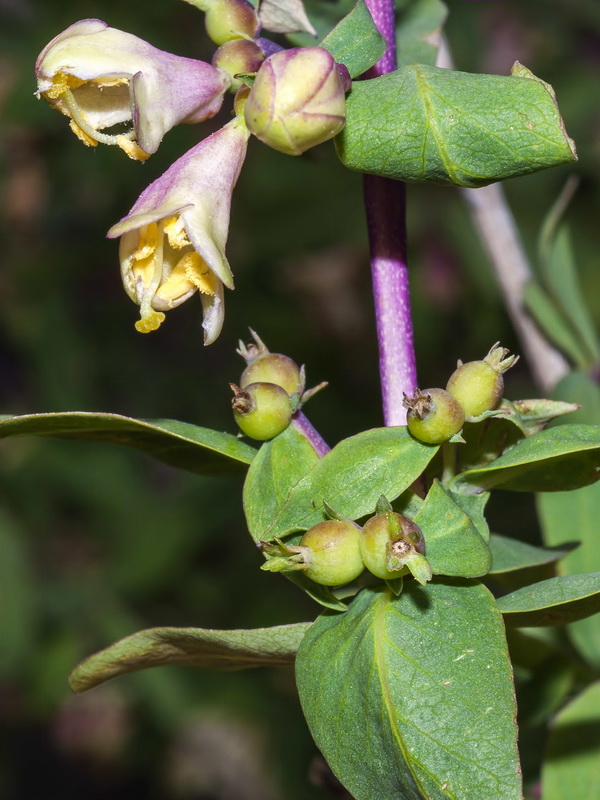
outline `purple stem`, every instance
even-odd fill
[[[379,350],[379,362],[385,426],[406,425],[406,410],[403,406],[403,394],[412,395],[416,387],[416,371],[406,251],[406,192],[404,183],[366,174],[364,178],[364,196],[370,248],[374,299]],[[369,79],[393,71],[396,67],[394,0],[365,0],[377,27],[387,42],[387,49],[380,61],[365,75]]]
[[[318,432],[313,426],[307,418],[301,411],[297,411],[294,415],[292,421],[292,426],[308,440],[319,457],[320,458],[330,451],[330,448]]]

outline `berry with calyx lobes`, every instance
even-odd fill
[[[421,391],[417,389],[412,399],[404,395],[403,405],[408,409],[407,418],[407,425],[410,432],[417,439],[428,444],[439,444],[449,440],[461,430],[465,421],[465,414],[461,405],[449,392],[439,388],[433,388]]]
[[[304,367],[300,368],[292,359],[285,355],[277,353],[271,353],[255,331],[250,329],[254,342],[247,345],[240,340],[237,352],[246,360],[247,366],[240,377],[240,386],[244,388],[251,383],[258,382],[274,383],[281,387],[290,395],[303,393],[305,384]]]
[[[407,572],[415,556],[424,556],[425,546],[423,535],[419,527],[407,517],[392,511],[388,511],[376,515],[367,521],[363,528],[360,540],[360,550],[363,562],[368,570],[377,577],[386,580],[392,580]]]
[[[255,39],[260,31],[260,21],[254,7],[246,0],[206,0],[198,5],[206,12],[205,25],[208,36],[217,46],[236,39]]]
[[[500,402],[504,389],[503,373],[516,363],[518,356],[508,356],[509,351],[496,343],[483,360],[463,363],[459,361],[458,367],[448,381],[447,390],[461,405],[467,418],[477,417],[483,413],[495,409]]]
[[[265,441],[272,438],[285,430],[291,422],[293,410],[290,395],[281,387],[272,383],[256,382],[242,388],[234,384],[230,384],[234,394],[232,405],[235,420],[242,432],[251,438],[261,441]]]
[[[329,520],[318,524],[305,533],[298,548],[303,552],[306,566],[304,571],[307,576],[317,583],[328,586],[343,585],[357,578],[364,571],[364,565],[361,557],[360,544],[361,530],[356,524],[348,520]]]

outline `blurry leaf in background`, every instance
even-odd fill
[[[527,586],[499,598],[497,602],[507,624],[519,627],[530,627],[551,625],[564,625],[600,612],[600,572],[587,572],[582,574],[556,577]]]
[[[439,0],[396,0],[395,6],[397,18],[396,33],[397,61],[398,68],[408,64],[434,64],[437,56],[443,26],[448,13],[447,6]]]
[[[558,714],[552,725],[542,772],[542,787],[544,800],[591,800],[596,796],[600,782],[600,760],[597,755],[600,748],[600,682],[596,682],[587,687]]]

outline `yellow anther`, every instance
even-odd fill
[[[119,135],[115,136],[115,142],[131,159],[142,162],[146,160],[150,157],[150,154],[146,152],[134,141],[133,141],[126,135]]]
[[[202,293],[208,295],[215,295],[217,290],[217,278],[197,252],[193,251],[183,256],[178,265],[184,266],[186,275],[189,281]]]
[[[164,227],[170,246],[176,249],[181,249],[191,245],[185,229],[183,220],[179,214],[170,218],[166,221]]]
[[[136,260],[140,262],[153,256],[157,246],[159,233],[157,223],[151,223],[140,228],[139,233],[138,245],[132,257]],[[134,268],[138,267],[142,270],[149,266],[148,264],[136,264]]]
[[[79,140],[83,142],[87,146],[95,147],[98,145],[98,141],[92,137],[83,130],[80,127],[73,119],[70,119],[69,124],[71,129],[75,134]]]

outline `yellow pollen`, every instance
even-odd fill
[[[98,145],[98,141],[94,139],[81,129],[79,125],[72,119],[70,119],[69,124],[70,127],[80,141],[81,141],[87,146],[95,147]]]
[[[138,247],[132,255],[135,260],[140,262],[153,256],[157,246],[159,233],[157,223],[153,222],[139,229]],[[148,265],[139,264],[140,269],[145,269]],[[134,268],[138,266],[136,264]]]
[[[50,100],[58,99],[68,89],[77,88],[87,82],[67,73],[58,72],[53,78],[51,87],[45,91],[43,93],[46,98]]]
[[[209,268],[201,257],[196,251],[192,251],[183,256],[178,265],[184,267],[186,276],[190,282],[198,288],[201,293],[212,296],[216,294],[217,286],[217,277]]]
[[[122,85],[127,85],[129,82],[129,78],[121,76],[122,77],[113,77],[109,78],[107,77],[99,76],[89,81],[90,84],[96,86],[101,89],[108,87],[112,87]]]
[[[168,219],[165,223],[164,227],[170,246],[177,250],[191,245],[187,235],[181,215],[177,215]]]
[[[131,159],[142,162],[148,159],[151,155],[143,150],[140,146],[125,135],[122,134],[115,137],[115,142]]]

